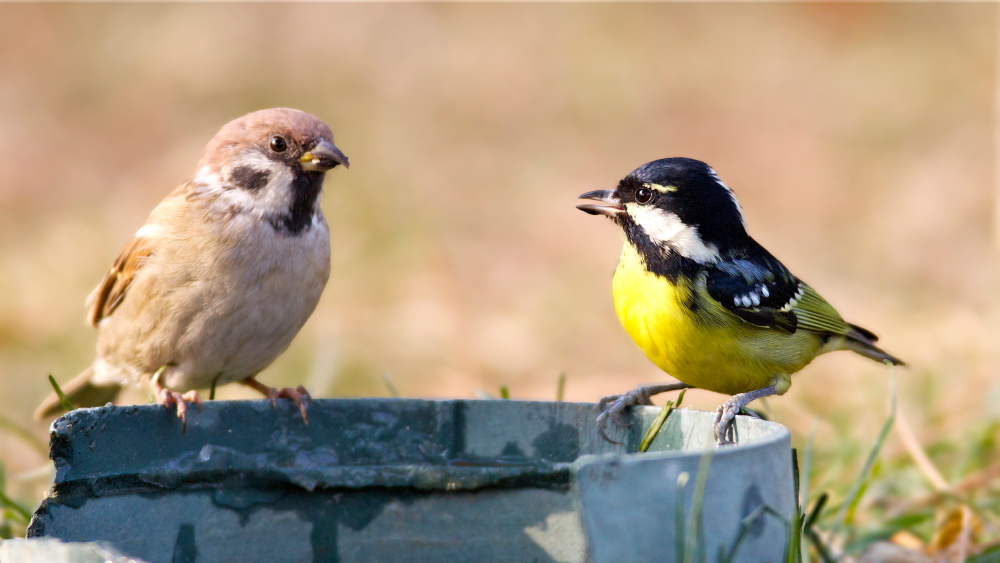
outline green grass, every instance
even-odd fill
[[[59,399],[60,405],[65,413],[74,410],[76,407],[68,398],[63,391],[61,387],[52,374],[48,374],[48,381]]]
[[[645,433],[640,443],[639,452],[646,452],[649,448],[662,428],[668,418],[673,411],[681,406],[687,389],[682,389],[678,395],[676,401],[668,401],[666,403]]]
[[[31,512],[25,505],[14,500],[6,493],[7,485],[4,467],[0,462],[0,539],[4,539],[23,536],[31,517]]]

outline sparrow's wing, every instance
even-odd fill
[[[121,303],[137,273],[153,253],[153,244],[149,239],[142,237],[137,237],[130,242],[116,260],[102,281],[88,299],[88,320],[94,327],[104,318],[110,316]]]

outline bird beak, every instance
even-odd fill
[[[304,171],[313,171],[324,172],[333,168],[339,164],[349,168],[349,159],[342,151],[331,142],[321,138],[318,143],[310,150],[304,153],[299,160]]]
[[[612,218],[624,212],[625,210],[620,201],[614,194],[614,192],[609,190],[595,190],[579,195],[579,199],[594,201],[595,203],[582,203],[575,206],[579,209],[591,215],[605,215]]]

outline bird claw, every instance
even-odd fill
[[[715,420],[714,433],[716,440],[718,446],[736,445],[738,437],[734,420],[742,406],[733,403],[733,401],[729,401],[718,407]]]
[[[182,432],[186,432],[187,424],[187,415],[189,404],[195,404],[200,410],[202,405],[202,401],[197,391],[193,390],[182,393],[168,389],[164,387],[158,387],[156,393],[158,403],[167,407],[176,406],[176,416],[182,421]]]
[[[288,387],[279,389],[268,387],[267,398],[271,401],[272,407],[276,408],[277,404],[277,399],[282,398],[290,399],[297,406],[305,424],[309,425],[308,411],[308,407],[311,400],[311,394],[301,385],[295,388]]]
[[[607,425],[609,420],[614,422],[617,426],[627,428],[633,424],[627,420],[626,411],[630,406],[652,405],[651,396],[664,392],[688,388],[692,386],[682,383],[641,386],[619,395],[611,395],[601,398],[597,407],[601,411],[596,420],[598,434],[608,442],[619,445],[624,443],[613,439],[607,435]]]
[[[742,412],[758,418],[764,418],[759,412],[745,408],[747,404],[757,399],[776,394],[777,390],[774,384],[760,389],[735,395],[717,409],[715,422],[714,433],[718,446],[736,445],[738,438],[738,434],[735,422],[736,415]]]
[[[241,381],[241,383],[258,391],[270,400],[273,408],[277,408],[277,399],[282,398],[291,399],[298,408],[303,420],[307,426],[309,421],[307,409],[312,397],[307,390],[301,385],[295,388],[282,388],[280,389],[268,386],[258,381],[254,377],[250,377]]]

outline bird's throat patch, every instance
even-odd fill
[[[291,185],[292,199],[290,207],[285,214],[273,216],[267,218],[273,227],[280,232],[295,236],[308,229],[312,222],[315,212],[317,199],[321,191],[324,177],[323,172],[305,172],[299,171],[295,176]]]

